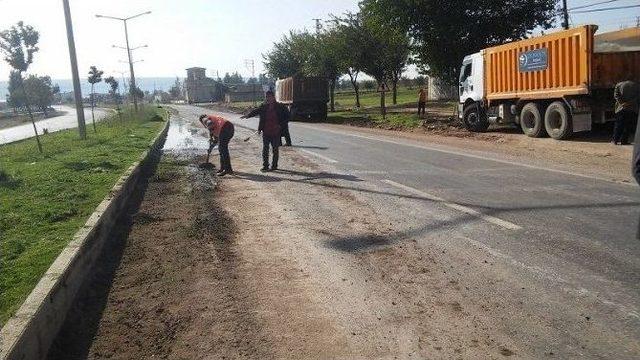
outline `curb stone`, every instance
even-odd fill
[[[169,128],[170,120],[168,116],[163,128],[150,144],[150,148],[142,153],[138,161],[132,164],[119,179],[83,226],[77,231],[72,240],[61,252],[17,311],[0,330],[0,360],[42,359],[46,357],[50,346],[57,334],[85,278],[91,270],[105,243],[110,237],[111,230],[125,208],[140,178],[143,166],[147,164],[162,150]]]

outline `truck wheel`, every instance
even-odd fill
[[[564,103],[560,101],[556,101],[549,105],[545,113],[544,123],[547,133],[554,139],[559,140],[566,139],[572,135],[572,124],[571,117]]]
[[[466,107],[463,112],[463,122],[466,129],[473,132],[483,132],[487,130],[489,126],[489,122],[488,119],[478,104],[473,104]]]
[[[539,106],[535,103],[531,102],[528,103],[522,108],[520,116],[520,124],[524,134],[530,137],[536,137],[536,138],[545,136],[546,134],[544,123]]]

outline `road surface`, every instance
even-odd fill
[[[42,120],[36,122],[36,126],[40,135],[45,128],[50,132],[54,132],[66,129],[76,128],[78,124],[75,108],[64,106],[53,106],[58,111],[66,111],[65,115],[58,116]],[[32,124],[29,122],[11,128],[0,129],[0,144],[9,143],[33,137],[35,136]],[[94,109],[96,121],[100,121],[103,117],[107,115],[109,111],[102,109]],[[91,109],[85,109],[85,121],[88,129],[91,125]]]
[[[94,331],[67,328],[60,337],[66,340],[87,332],[90,339],[72,346],[61,340],[56,347],[58,355],[79,352],[92,358],[151,356],[182,358],[494,358],[600,358],[633,359],[640,357],[640,241],[635,239],[640,205],[638,187],[498,157],[494,154],[420,143],[317,124],[291,123],[294,147],[281,150],[280,172],[260,173],[260,138],[242,142],[256,128],[257,119],[241,120],[237,115],[223,114],[238,124],[231,150],[236,175],[221,179],[218,192],[210,192],[207,174],[193,165],[202,160],[207,140],[194,122],[204,109],[177,105],[164,161],[187,170],[155,176],[142,203],[127,237],[122,263],[118,263],[95,324],[85,325]],[[77,319],[92,318],[78,309]]]

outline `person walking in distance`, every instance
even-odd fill
[[[273,91],[267,91],[264,104],[247,114],[242,116],[243,119],[259,116],[259,121],[258,132],[262,133],[263,141],[263,148],[262,152],[263,162],[262,172],[278,169],[279,151],[281,144],[282,131],[286,128],[288,123],[290,114],[286,106],[276,102],[275,96]],[[271,168],[269,168],[269,148],[271,147],[273,154],[273,159],[271,163]]]
[[[422,87],[419,91],[418,96],[418,115],[422,117],[426,116],[426,93]]]
[[[616,102],[615,111],[615,119],[614,132],[612,142],[615,145],[628,145],[631,131],[638,115],[639,107],[639,92],[640,92],[638,84],[632,81],[624,81],[616,84],[614,91],[614,97]]]
[[[206,127],[209,131],[210,137],[210,141],[213,145],[218,144],[220,156],[220,168],[217,172],[217,176],[224,176],[228,174],[233,174],[233,173],[228,146],[230,141],[234,135],[234,124],[222,117],[211,115],[201,115],[199,119],[202,125]]]

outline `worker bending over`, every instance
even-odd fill
[[[265,103],[248,114],[242,116],[243,119],[250,118],[259,115],[259,121],[258,132],[263,134],[263,148],[262,152],[263,162],[262,172],[266,172],[270,170],[278,170],[279,148],[282,145],[281,138],[283,130],[288,129],[288,123],[290,114],[286,106],[276,102],[273,91],[266,91]],[[273,159],[271,165],[269,169],[269,147],[271,146],[273,153]]]
[[[221,117],[212,115],[201,115],[199,118],[200,122],[209,130],[211,144],[213,145],[217,144],[219,149],[220,157],[220,168],[217,172],[217,176],[223,176],[229,174],[233,174],[228,146],[234,134],[234,125],[229,121]]]

